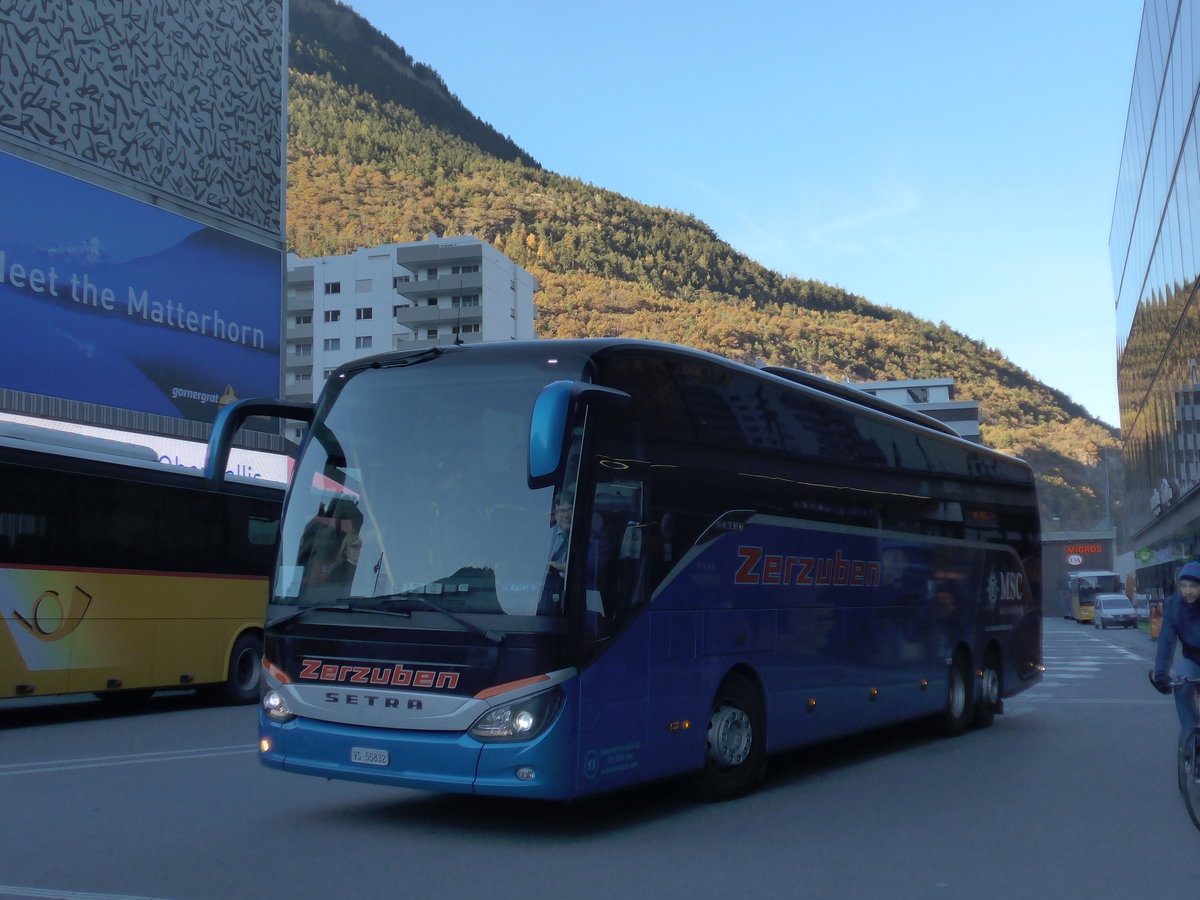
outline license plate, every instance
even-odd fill
[[[389,764],[389,755],[388,751],[368,748],[355,747],[351,749],[351,759],[353,762],[373,765],[386,766]]]

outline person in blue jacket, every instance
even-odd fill
[[[1168,597],[1164,603],[1161,628],[1152,679],[1155,687],[1162,694],[1172,693],[1169,681],[1177,639],[1181,650],[1181,658],[1174,670],[1179,677],[1200,678],[1200,602],[1200,562],[1190,561],[1183,566],[1178,577],[1178,592]],[[1181,729],[1181,740],[1198,722],[1197,703],[1199,685],[1188,683],[1174,688],[1174,698]]]

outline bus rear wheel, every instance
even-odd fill
[[[973,725],[978,728],[986,728],[992,724],[1002,702],[1001,698],[1002,694],[999,660],[994,652],[989,652],[981,671],[980,688],[980,693],[974,713]]]
[[[704,769],[696,779],[696,789],[702,799],[712,802],[732,799],[745,795],[761,779],[765,768],[765,711],[759,692],[750,680],[743,676],[735,674],[727,677],[717,692],[708,718]]]
[[[234,705],[242,705],[256,702],[259,698],[259,686],[261,674],[262,638],[254,632],[245,632],[236,640],[230,655],[226,681],[202,689],[204,696],[214,701]]]
[[[971,689],[971,678],[970,669],[962,652],[955,655],[948,668],[948,681],[946,706],[938,721],[940,732],[947,737],[953,737],[962,734],[969,724],[972,716]]]

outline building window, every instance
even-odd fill
[[[299,372],[294,375],[293,381],[296,383],[307,382],[311,382],[312,376],[311,372]]]
[[[340,338],[330,338],[324,340],[323,349],[326,351],[336,351],[340,350]]]
[[[479,271],[479,265],[477,264],[470,265],[452,266],[452,274],[457,274],[477,272]]]
[[[406,275],[400,276],[393,276],[393,287],[396,288],[401,284],[410,282],[412,276]]]
[[[478,323],[473,323],[460,326],[453,326],[452,330],[454,334],[476,334],[480,332],[480,327]]]
[[[373,282],[372,279],[358,279],[356,282],[356,293],[370,293],[372,290],[372,286]]]
[[[368,320],[373,318],[373,308],[369,307],[365,308],[356,308],[356,320]]]
[[[313,347],[312,342],[305,342],[301,343],[294,344],[294,353],[298,356],[311,356]]]
[[[438,297],[431,297],[426,299],[426,306],[438,306]]]
[[[334,323],[340,321],[340,310],[326,310],[324,313],[324,322],[329,323]]]
[[[363,349],[370,349],[372,346],[372,336],[358,336],[355,340],[356,349],[362,350]]]
[[[294,325],[299,326],[310,324],[312,323],[312,314],[301,314],[295,316],[293,321]]]
[[[333,294],[339,294],[341,291],[341,283],[339,282],[324,283],[324,292],[326,295]]]
[[[463,307],[479,307],[479,294],[472,294],[451,297],[452,307],[456,308]]]
[[[432,280],[438,278],[438,271],[439,271],[437,267],[429,267],[426,271],[427,278]]]
[[[429,328],[427,332],[427,339],[436,339],[438,336],[438,328]]]

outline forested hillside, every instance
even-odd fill
[[[1056,528],[1091,528],[1102,518],[1107,476],[1100,464],[1103,450],[1115,446],[1113,431],[1068,398],[1011,363],[998,351],[953,330],[877,304],[817,280],[785,278],[736,252],[694,216],[648,206],[593,185],[546,172],[512,142],[468,112],[438,77],[336,0],[291,0],[288,180],[288,245],[301,256],[336,254],[382,243],[465,234],[488,240],[539,278],[537,331],[542,337],[627,336],[673,341],[750,362],[758,359],[852,381],[953,377],[957,399],[979,399],[985,443],[1030,460],[1039,476],[1045,518],[1059,517]],[[970,286],[963,287],[963,303],[971,303]],[[1115,469],[1107,481],[1115,487],[1120,480]]]

